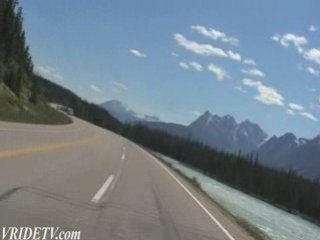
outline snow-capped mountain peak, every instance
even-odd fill
[[[130,122],[128,123],[147,121],[159,121],[159,118],[155,116],[152,116],[138,113],[133,110],[129,108],[129,106],[117,100],[110,100],[99,105],[103,108],[106,109],[109,113],[122,122]]]

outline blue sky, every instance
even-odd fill
[[[156,1],[145,0],[135,1],[111,0],[107,1],[67,0],[21,0],[24,11],[27,40],[30,45],[36,72],[74,91],[82,97],[97,103],[109,99],[119,99],[138,112],[157,116],[166,121],[188,124],[206,110],[219,115],[232,114],[238,122],[247,119],[257,123],[271,135],[292,132],[301,137],[313,137],[320,133],[320,38],[319,1],[289,1],[239,1],[235,0],[213,1],[170,0]]]

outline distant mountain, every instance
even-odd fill
[[[224,116],[220,117],[221,116],[213,115],[207,111],[195,121],[191,123],[188,127],[192,139],[199,141],[207,145],[223,151],[231,152],[235,153],[240,151],[246,153],[254,151],[267,139],[267,135],[258,125],[247,120],[238,124],[233,117],[229,115]]]
[[[162,122],[156,117],[138,114],[119,101],[112,100],[99,105],[107,110],[116,118],[123,122],[137,123],[142,124],[152,129],[160,130],[178,136],[191,139],[205,144],[216,149],[232,153],[237,153],[240,151],[243,153],[257,152],[260,162],[267,166],[283,169],[291,169],[312,179],[320,177],[320,136],[312,139],[297,138],[293,133],[287,133],[279,137],[274,136],[267,140],[267,135],[260,126],[247,120],[239,123],[230,115],[220,116],[214,115],[207,111],[189,125],[185,126],[180,124]]]
[[[307,177],[314,179],[320,177],[320,136],[318,136],[313,139],[297,138],[293,133],[288,133],[284,135],[279,137],[274,136],[262,145],[258,150],[259,160],[261,163],[272,167],[286,169],[291,169],[297,172],[302,174]]]
[[[266,140],[267,134],[256,124],[252,123],[249,121],[245,121],[238,124],[232,116],[228,115],[221,117],[212,114],[207,111],[188,126],[178,124],[161,122],[151,123],[143,123],[150,128],[160,130],[182,137],[188,137],[194,140],[205,144],[216,149],[236,153],[240,151],[246,153],[254,151]]]
[[[111,100],[100,104],[100,108],[101,107],[108,111],[112,116],[116,118],[122,122],[126,122],[130,123],[137,122],[146,122],[159,121],[159,118],[155,116],[146,115],[142,115],[129,108],[128,106],[117,100]]]

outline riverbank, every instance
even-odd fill
[[[243,227],[249,231],[254,230],[263,233],[263,237],[267,236],[269,239],[276,240],[312,240],[317,239],[320,235],[320,227],[294,214],[289,213],[275,206],[256,198],[215,180],[190,167],[186,166],[175,160],[159,154],[156,156],[162,159],[162,162],[169,164],[174,170],[179,172],[179,174],[193,182],[197,185],[200,185],[196,188],[200,189],[215,202],[229,213],[233,217],[239,221]],[[258,239],[259,236],[254,236]]]
[[[270,238],[260,230],[254,226],[244,219],[241,218],[233,215],[224,207],[220,204],[213,198],[202,188],[200,183],[198,182],[196,178],[191,178],[187,176],[181,171],[175,168],[172,163],[168,162],[163,158],[166,157],[158,153],[152,152],[150,153],[154,156],[167,166],[169,167],[180,176],[190,184],[194,189],[196,191],[203,196],[210,202],[221,210],[224,214],[227,217],[232,221],[238,223],[239,226],[245,231],[253,238],[256,240],[270,240]]]

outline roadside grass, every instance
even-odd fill
[[[23,123],[46,124],[67,124],[72,123],[72,119],[64,114],[57,111],[52,108],[45,103],[41,102],[37,104],[33,104],[29,102],[22,102],[18,99],[2,84],[0,84],[0,121],[17,122]]]
[[[224,207],[216,201],[210,196],[209,196],[207,192],[205,192],[196,178],[191,178],[185,175],[180,171],[178,169],[174,168],[172,164],[167,162],[164,160],[157,154],[148,149],[145,149],[148,151],[155,157],[175,172],[193,187],[193,190],[203,196],[210,202],[214,205],[218,207],[224,214],[226,216],[231,220],[235,222],[246,232],[254,239],[257,240],[271,240],[267,235],[244,219],[234,215],[231,213]]]

